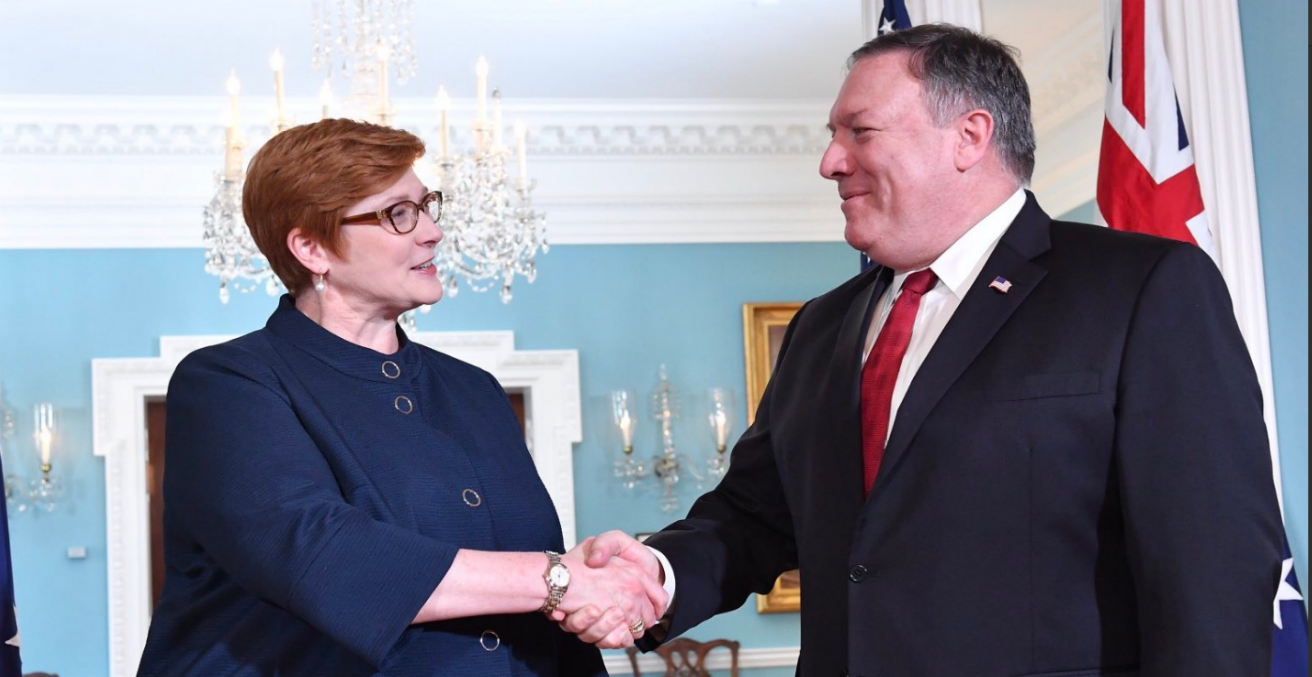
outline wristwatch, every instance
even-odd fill
[[[570,584],[571,576],[569,569],[562,563],[560,554],[552,551],[545,551],[549,561],[548,567],[543,576],[549,590],[548,595],[541,609],[542,614],[550,616],[561,602]]]

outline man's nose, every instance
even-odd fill
[[[825,179],[835,180],[850,175],[850,156],[846,148],[837,139],[833,139],[823,155],[820,165],[820,173]]]

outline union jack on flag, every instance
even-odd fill
[[[1106,223],[1114,229],[1141,232],[1197,244],[1216,259],[1216,250],[1206,217],[1192,151],[1177,98],[1162,31],[1160,4],[1155,0],[1123,0],[1121,14],[1113,30],[1097,190],[1097,204]]]

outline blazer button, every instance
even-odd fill
[[[413,402],[406,396],[402,395],[395,398],[394,402],[394,406],[400,413],[408,415],[413,411],[414,407]]]
[[[849,572],[849,577],[851,581],[858,583],[862,582],[870,573],[868,568],[863,565],[856,565],[851,568]]]
[[[462,491],[462,500],[470,507],[479,507],[482,503],[481,495],[477,491],[467,488]]]
[[[382,372],[384,376],[390,379],[397,379],[401,374],[401,368],[394,362],[389,360],[383,362],[381,366]]]
[[[494,652],[500,647],[500,639],[496,632],[490,630],[486,630],[481,635],[479,641],[483,649],[488,652]]]

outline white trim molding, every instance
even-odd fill
[[[227,336],[161,337],[159,358],[99,359],[92,360],[93,440],[94,454],[105,458],[110,677],[135,676],[148,631],[151,612],[149,505],[144,468],[147,462],[145,400],[166,396],[168,383],[178,362],[191,351],[232,338]],[[539,473],[557,509],[567,548],[577,541],[574,500],[573,448],[582,438],[578,353],[572,350],[515,351],[513,331],[492,332],[422,332],[411,335],[413,340],[491,372],[505,389],[524,393],[528,444]]]
[[[780,647],[776,648],[739,649],[739,669],[744,670],[760,668],[796,667],[800,653],[800,647]],[[610,674],[635,674],[630,661],[626,654],[607,653],[604,658],[605,667]],[[666,667],[663,660],[653,653],[639,655],[639,669],[643,675],[662,675]],[[722,650],[717,650],[708,654],[705,667],[714,671],[727,670],[731,667],[729,652]]]
[[[842,241],[842,218],[834,185],[817,177],[820,158],[830,138],[825,126],[831,101],[781,100],[630,100],[626,101],[546,100],[523,102],[507,113],[530,120],[528,162],[537,186],[534,204],[546,214],[550,244],[609,244]],[[215,193],[215,171],[222,165],[224,129],[219,122],[225,101],[211,97],[51,97],[17,96],[0,99],[0,248],[202,248],[201,209]],[[431,140],[437,136],[435,103],[426,99],[402,99],[398,125]],[[269,128],[251,124],[242,130],[249,143],[246,158],[269,137]],[[469,145],[469,132],[457,124],[452,142],[458,148]],[[291,99],[291,108],[306,113],[316,105],[310,99]],[[472,102],[457,102],[456,118],[473,114]],[[253,97],[243,105],[260,111],[273,103]],[[49,226],[37,229],[24,226],[37,220]]]

